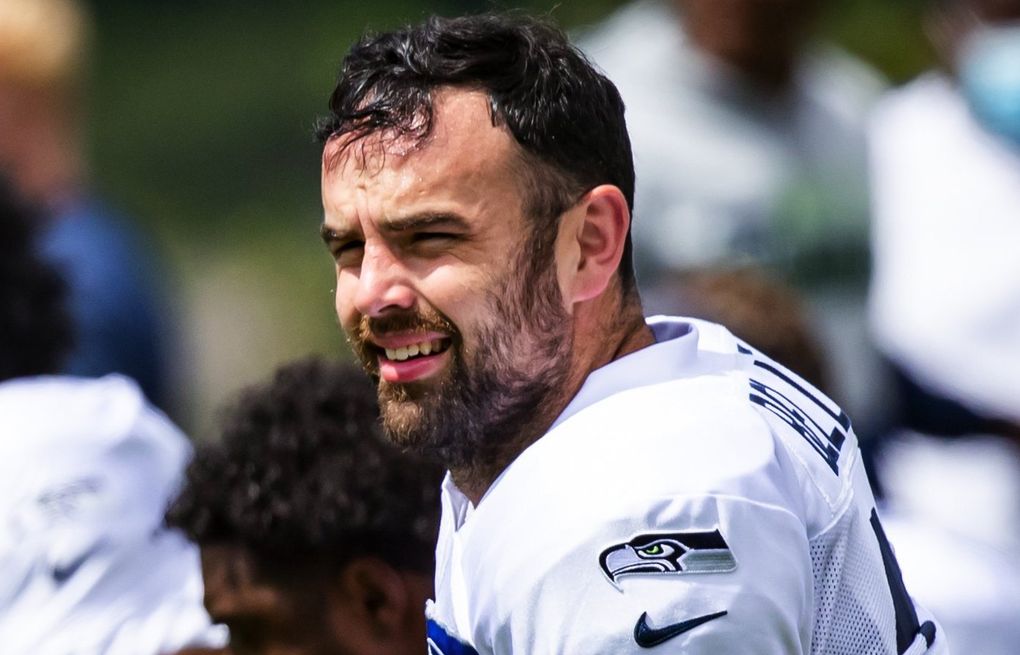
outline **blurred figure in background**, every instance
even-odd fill
[[[885,84],[876,72],[848,54],[813,37],[816,20],[826,0],[636,0],[579,41],[581,45],[618,86],[626,104],[637,178],[634,236],[638,279],[648,312],[676,313],[673,276],[695,267],[755,264],[768,268],[806,292],[808,309],[835,361],[834,395],[862,427],[877,415],[874,390],[877,358],[871,357],[865,322],[861,317],[867,278],[868,197],[865,137],[866,114]]]
[[[1001,431],[1004,423],[1020,424],[1020,256],[1016,253],[1020,235],[1020,0],[938,0],[929,7],[926,30],[945,62],[945,69],[928,73],[902,89],[892,92],[876,111],[871,134],[875,218],[874,239],[875,262],[871,309],[872,323],[878,345],[900,370],[905,402],[902,425],[929,432],[950,433]]]
[[[895,514],[886,525],[902,560],[904,575],[913,592],[941,618],[956,652],[1015,653],[1020,637],[1020,257],[1017,252],[1020,241],[1020,0],[932,0],[927,7],[925,29],[943,65],[887,96],[875,111],[870,137],[874,199],[874,271],[870,317],[877,344],[897,370],[900,405],[896,437],[883,447],[878,470]]]
[[[64,367],[67,373],[92,377],[118,371],[136,379],[152,402],[166,407],[166,363],[163,349],[163,332],[170,324],[165,301],[156,290],[158,263],[135,231],[97,198],[89,188],[84,151],[89,27],[83,6],[73,0],[0,0],[0,171],[11,178],[18,192],[43,208],[41,240],[45,256],[56,264],[69,285],[69,301],[77,341]]]
[[[858,256],[866,245],[868,206],[864,133],[866,112],[883,87],[877,74],[847,54],[811,39],[814,21],[825,0],[637,0],[580,41],[583,48],[617,84],[626,103],[636,162],[638,184],[635,233],[643,282],[651,284],[674,271],[712,264],[759,262],[789,272],[797,266],[825,265],[809,258],[855,250]]]
[[[676,305],[684,315],[720,323],[730,329],[733,334],[797,373],[824,393],[830,393],[827,359],[816,338],[816,331],[810,323],[802,300],[792,289],[765,271],[751,267],[721,268],[691,270],[677,280],[674,295]]]
[[[201,605],[202,590],[197,550],[178,533],[161,527],[163,510],[175,491],[191,449],[185,437],[158,411],[149,406],[133,381],[117,375],[94,379],[54,376],[72,339],[71,322],[64,309],[63,285],[53,268],[36,255],[31,238],[33,220],[2,184],[0,188],[0,645],[4,655],[157,655],[189,645],[217,645],[221,640]]]
[[[441,468],[401,452],[381,437],[375,389],[360,370],[309,359],[282,367],[270,382],[247,389],[225,415],[222,441],[201,447],[188,470],[186,486],[167,516],[170,524],[182,527],[201,547],[206,606],[214,619],[230,627],[230,648],[239,653],[311,655],[419,655],[425,636],[424,602],[432,596],[433,552],[438,527]]]

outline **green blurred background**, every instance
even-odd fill
[[[163,314],[179,335],[175,344],[176,416],[190,433],[200,437],[211,434],[213,409],[238,387],[262,377],[282,361],[308,353],[348,356],[332,310],[332,265],[316,234],[321,217],[318,188],[320,149],[312,135],[315,118],[324,111],[339,62],[349,44],[366,30],[380,30],[417,20],[431,13],[460,13],[499,6],[460,0],[432,4],[407,0],[378,0],[371,2],[269,0],[93,0],[96,39],[90,105],[93,180],[106,197],[148,229],[164,258],[157,265],[175,300]],[[887,0],[830,0],[821,31],[882,70],[894,83],[906,81],[932,61],[920,33],[918,3]],[[515,4],[551,16],[572,30],[596,22],[622,3],[617,0],[558,1]]]

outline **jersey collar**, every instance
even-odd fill
[[[646,323],[652,331],[656,343],[627,355],[591,372],[578,392],[550,428],[546,434],[581,410],[615,394],[635,388],[669,381],[681,376],[696,358],[699,336],[697,325],[692,320],[663,316],[646,317]],[[448,472],[442,484],[442,491],[449,504],[449,510],[455,531],[459,531],[477,508],[459,489]],[[482,501],[498,486],[501,480],[514,465],[513,461],[497,477],[483,496]],[[542,442],[545,436],[529,448],[534,448]]]
[[[697,351],[699,335],[697,327],[688,320],[664,316],[655,316],[646,319],[646,323],[652,331],[656,343],[617,359],[590,373],[579,391],[552,425],[550,431],[584,408],[617,393],[637,387],[651,385],[675,379],[680,371],[694,359]]]

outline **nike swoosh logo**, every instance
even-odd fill
[[[55,583],[62,585],[68,581],[82,566],[92,553],[90,551],[67,563],[62,565],[54,566],[52,570],[52,577]]]
[[[657,629],[650,627],[647,622],[647,611],[641,615],[634,629],[634,639],[641,648],[652,648],[705,623],[726,615],[728,611],[721,611],[716,613],[706,615],[687,620]]]
[[[68,581],[84,564],[87,561],[104,548],[104,542],[100,541],[92,546],[90,549],[80,555],[72,561],[59,565],[55,565],[52,570],[52,578],[56,584],[62,585]]]

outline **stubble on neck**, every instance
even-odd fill
[[[513,439],[504,442],[490,457],[469,466],[450,468],[451,476],[458,489],[477,506],[492,484],[521,453],[544,436],[554,422],[577,394],[590,374],[597,369],[654,343],[654,337],[644,320],[640,301],[637,297],[624,299],[617,288],[613,293],[607,293],[587,306],[578,308],[572,317],[575,346],[572,350],[570,372],[565,383],[554,393],[549,395],[536,407],[533,418],[520,426]]]

